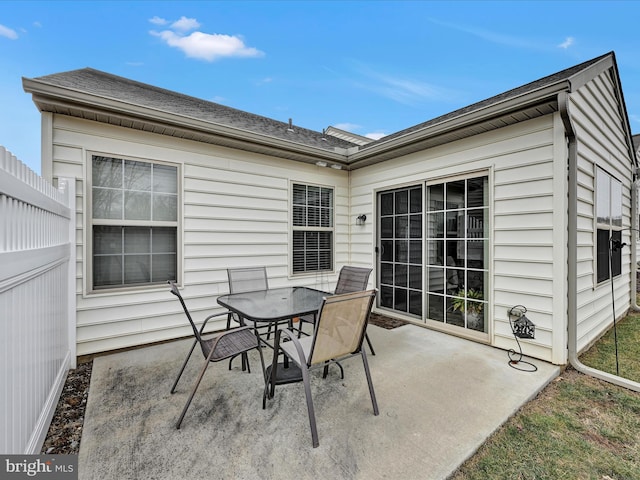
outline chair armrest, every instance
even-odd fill
[[[202,334],[206,325],[209,320],[216,317],[225,315],[228,317],[233,313],[229,311],[225,311],[227,312],[222,312],[210,315],[206,317],[200,329],[199,333]]]
[[[293,342],[294,346],[299,357],[299,360],[293,359],[294,361],[298,361],[300,366],[306,365],[307,361],[305,357],[304,351],[300,341],[297,336],[292,330],[288,329],[282,329],[276,331],[276,340],[274,346],[274,360],[278,355],[278,351],[280,348],[280,340],[282,335],[285,335],[289,340]],[[284,350],[282,351],[286,354]]]
[[[253,328],[249,326],[242,326],[240,327],[239,327],[228,330],[221,331],[216,337],[216,338],[220,338],[227,335],[232,334],[239,331],[246,330],[251,330],[253,333]]]

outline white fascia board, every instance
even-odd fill
[[[456,117],[444,120],[440,123],[429,125],[421,129],[414,131],[350,155],[348,159],[350,164],[406,145],[458,129],[513,111],[519,107],[529,105],[546,98],[551,98],[561,91],[567,90],[569,86],[568,81],[563,81],[511,98],[499,103],[495,103]]]
[[[613,58],[612,56],[608,56],[593,64],[581,70],[573,75],[569,78],[570,87],[570,91],[575,91],[601,74],[614,66]]]
[[[336,163],[346,164],[346,149],[336,147],[334,152],[313,147],[290,140],[286,140],[234,127],[230,127],[217,123],[205,121],[191,117],[142,106],[129,102],[117,100],[95,95],[64,87],[54,86],[23,77],[23,87],[26,93],[32,93],[34,103],[40,100],[69,108],[107,115],[116,115],[129,120],[142,120],[161,126],[171,125],[175,129],[194,130],[204,133],[217,135],[247,142],[308,155],[315,158],[320,157]]]

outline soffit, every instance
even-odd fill
[[[183,122],[175,123],[125,115],[121,113],[69,104],[34,95],[34,101],[40,110],[44,111],[152,133],[252,152],[312,164],[318,161],[324,161],[340,165],[347,170],[359,168],[487,132],[528,120],[557,111],[557,101],[553,98],[547,99],[540,103],[518,110],[511,111],[436,135],[420,135],[416,141],[405,142],[384,152],[371,152],[371,155],[359,158],[337,152],[333,153],[306,148],[307,151],[300,151],[305,147],[294,143],[287,146],[285,141],[275,146],[273,139],[266,137],[261,143],[254,140],[250,142],[240,136],[224,135],[208,132],[203,128],[185,127]]]
[[[210,126],[204,125],[198,127],[197,123],[205,123],[193,121],[193,125],[187,125],[184,119],[178,118],[173,121],[168,119],[150,118],[140,115],[127,115],[121,112],[58,100],[33,93],[33,100],[40,111],[47,112],[89,120],[111,125],[189,140],[252,152],[312,164],[320,160],[346,167],[346,156],[338,152],[330,152],[307,146],[268,137],[260,138],[256,134],[249,142],[246,137],[246,132],[229,130],[227,135],[218,132],[214,133]]]
[[[355,169],[381,162],[467,138],[476,135],[488,132],[524,121],[529,120],[556,112],[558,108],[557,100],[554,96],[527,107],[500,114],[461,126],[447,129],[443,129],[439,132],[434,132],[430,135],[416,135],[415,140],[404,140],[401,145],[379,152],[372,155],[359,158],[352,158],[350,162],[350,168]]]

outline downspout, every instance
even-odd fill
[[[638,275],[637,254],[638,230],[640,228],[638,212],[638,193],[640,169],[634,166],[633,182],[631,192],[631,248],[631,262],[632,268],[631,289],[632,295],[631,309],[636,312],[640,311],[640,307],[637,303],[637,295],[632,294],[637,292],[637,273]]]
[[[349,203],[349,236],[348,261],[348,265],[352,265],[352,256],[353,234],[353,225],[354,221],[353,219],[354,215],[352,204],[352,196],[351,175],[351,171],[347,169],[348,181]],[[335,256],[333,261],[335,262]],[[335,263],[334,267],[335,270]]]
[[[578,216],[577,211],[577,146],[575,134],[569,113],[569,91],[565,91],[558,94],[559,112],[564,123],[568,146],[568,270],[568,351],[570,364],[579,372],[628,389],[640,392],[640,383],[614,375],[586,366],[579,360],[577,350],[577,220]]]

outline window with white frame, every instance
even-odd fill
[[[294,183],[292,189],[292,270],[294,274],[310,272],[328,271],[333,270],[334,196],[332,188],[319,186]]]
[[[91,269],[91,289],[95,290],[144,285],[162,284],[169,280],[177,280],[178,226],[178,166],[138,160],[92,155],[91,162]]]
[[[621,249],[620,245],[622,225],[622,183],[600,168],[596,168],[596,181],[597,196],[596,201],[596,221],[597,225],[596,244],[596,276],[599,283],[621,274]]]

